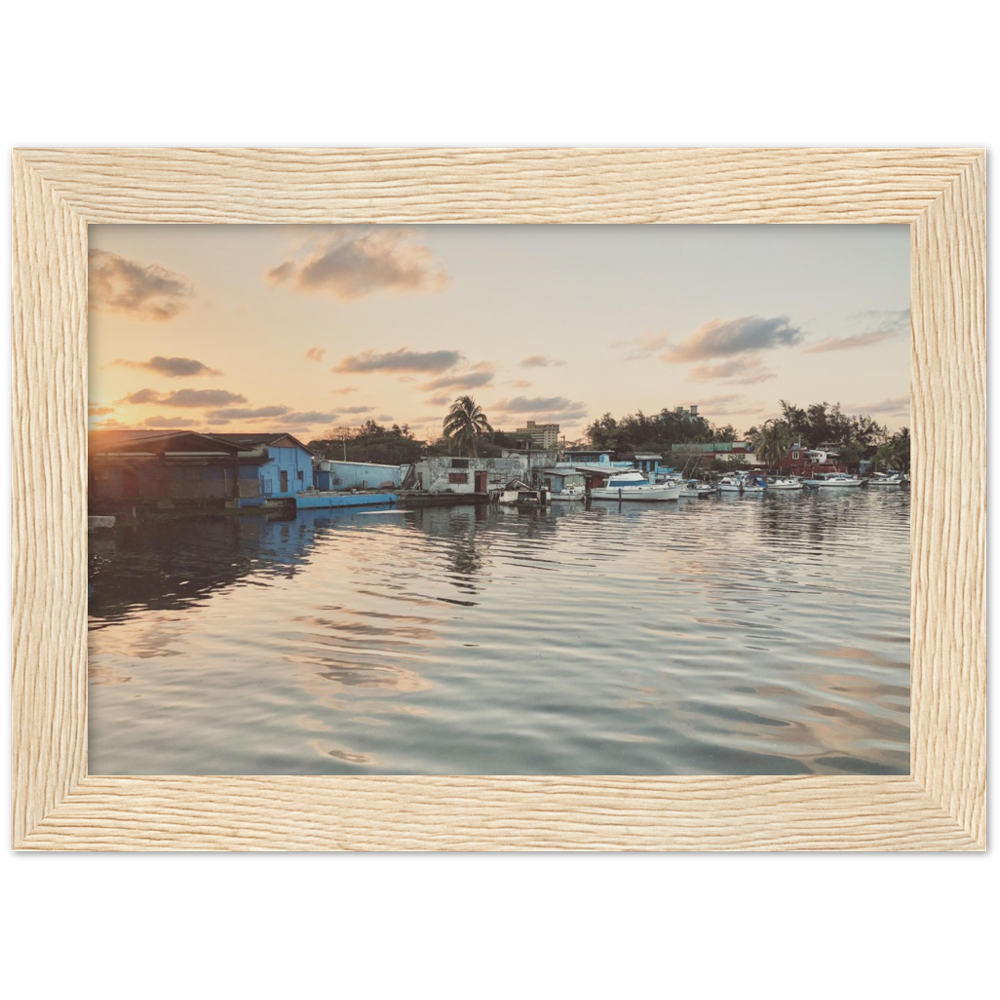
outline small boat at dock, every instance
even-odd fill
[[[659,484],[651,483],[644,473],[637,469],[627,469],[611,475],[604,486],[592,488],[590,495],[592,499],[602,500],[655,502],[674,501],[679,499],[682,487],[680,483],[665,483]]]
[[[814,488],[845,488],[860,487],[864,485],[865,481],[859,478],[840,472],[836,473],[819,473],[814,478],[804,480],[805,485]]]
[[[561,491],[553,491],[548,494],[551,501],[586,501],[586,492],[583,487],[572,485],[564,487]]]
[[[804,489],[804,484],[802,480],[790,477],[772,479],[768,484],[768,491],[800,491]]]
[[[905,483],[902,473],[877,473],[867,481],[867,486],[884,487],[892,486],[895,487],[903,486]]]

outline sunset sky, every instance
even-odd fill
[[[557,422],[570,442],[596,417],[698,404],[707,419],[743,430],[778,413],[778,401],[841,403],[847,413],[867,412],[892,429],[909,424],[909,230],[907,226],[398,226],[112,225],[90,227],[90,391],[92,427],[188,428],[212,431],[289,431],[304,440],[369,419],[409,424],[418,437],[437,438],[447,407],[457,394],[473,394],[497,429],[512,430],[528,419]]]

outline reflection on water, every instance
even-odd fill
[[[151,523],[92,536],[90,560],[90,772],[94,774],[302,774],[339,773],[482,774],[883,774],[909,771],[909,493],[874,491],[712,499],[657,505],[594,503],[527,513],[481,506],[403,511],[303,512],[288,522],[241,517]]]

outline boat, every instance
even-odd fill
[[[645,501],[650,502],[675,501],[679,499],[682,487],[680,483],[667,483],[659,484],[651,483],[643,472],[637,469],[627,469],[611,475],[604,486],[592,488],[590,495],[592,499],[622,501]]]
[[[905,481],[902,473],[877,473],[868,480],[867,485],[880,487],[885,486],[903,486]]]
[[[865,481],[841,472],[835,473],[819,473],[814,478],[803,480],[806,486],[817,488],[834,488],[861,487]]]
[[[514,479],[507,483],[504,488],[495,494],[496,502],[502,505],[516,507],[520,509],[540,509],[545,506],[547,497],[546,491],[533,489],[522,481]]]
[[[716,488],[718,492],[742,492],[742,477],[734,474],[730,474],[722,477],[717,484]]]
[[[765,479],[759,475],[740,473],[742,474],[728,474],[721,479],[717,485],[717,490],[724,493],[735,492],[742,494],[762,494],[769,488]]]
[[[711,484],[692,479],[684,482],[682,486],[679,499],[696,499],[712,495],[716,492],[716,488]]]
[[[549,499],[553,501],[586,501],[586,492],[584,488],[580,486],[571,485],[565,487],[560,491],[553,491],[549,492]]]
[[[804,485],[801,479],[790,477],[785,477],[772,479],[768,484],[768,491],[800,491],[804,489]]]

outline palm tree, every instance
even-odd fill
[[[443,425],[444,436],[456,444],[461,455],[466,447],[470,447],[473,458],[477,456],[476,441],[478,437],[493,433],[493,429],[482,409],[471,396],[459,396],[453,403]]]
[[[776,418],[767,421],[758,431],[754,438],[754,451],[768,468],[779,466],[793,442],[793,430],[786,421]]]

